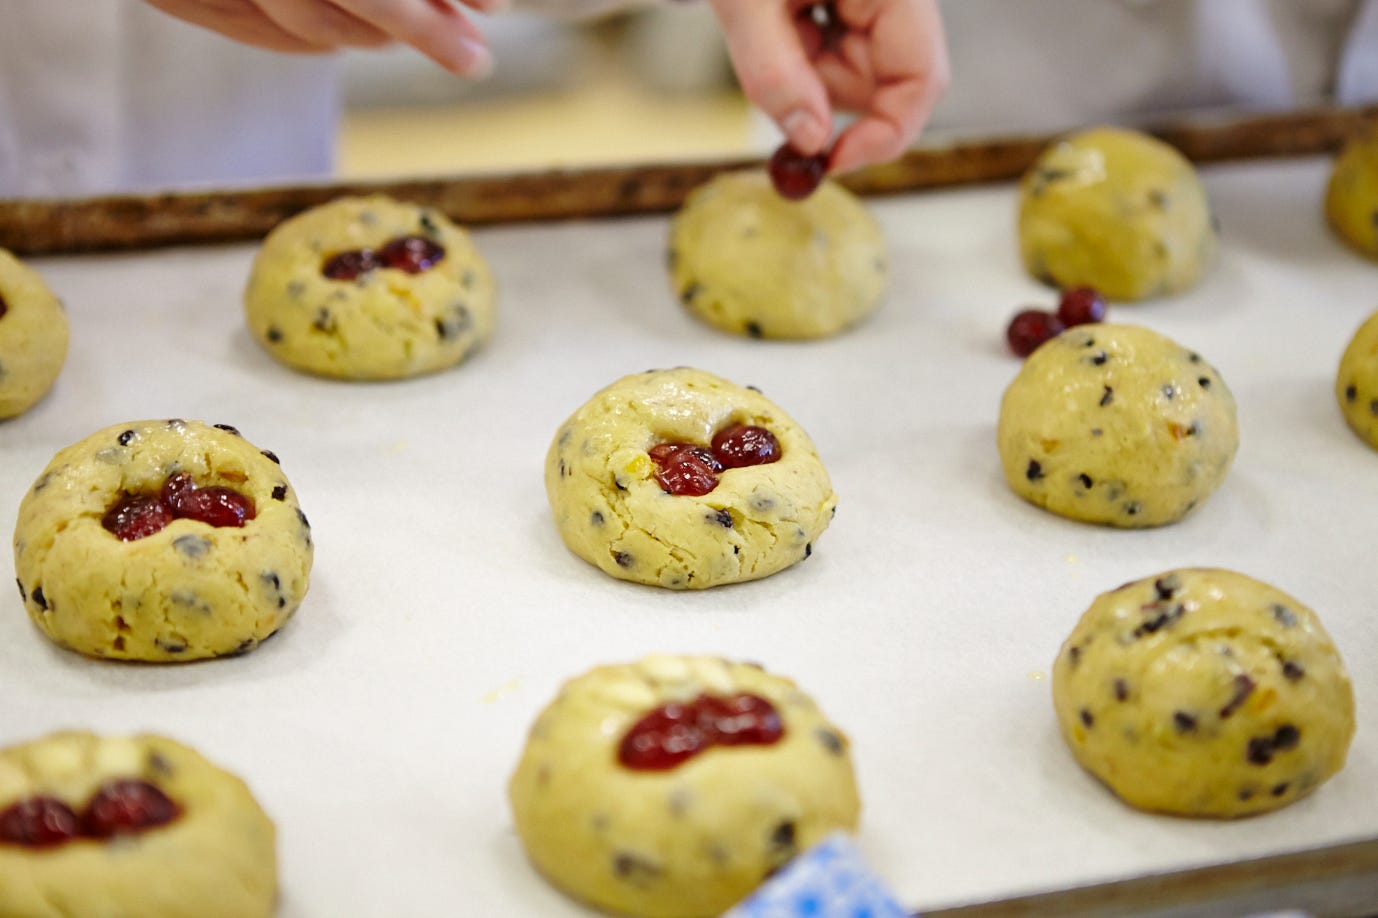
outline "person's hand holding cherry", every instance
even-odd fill
[[[949,63],[936,0],[710,0],[724,32],[733,64],[746,95],[780,126],[788,143],[772,162],[772,173],[786,197],[807,197],[824,175],[895,159],[913,142],[948,83]],[[348,46],[378,46],[397,41],[409,43],[453,73],[471,78],[487,75],[493,63],[481,33],[467,13],[491,12],[505,5],[505,0],[147,0],[163,11],[249,44],[287,52],[326,52]],[[832,141],[834,109],[854,111],[860,116]]]
[[[898,158],[916,138],[948,83],[949,65],[937,0],[711,0],[725,34],[733,63],[746,95],[779,125],[787,142],[772,160],[771,171],[777,187],[786,197],[806,197],[827,172],[841,172]],[[830,146],[834,108],[857,112],[858,116]]]

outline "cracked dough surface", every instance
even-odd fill
[[[1345,419],[1354,432],[1373,447],[1378,449],[1378,312],[1367,319],[1354,336],[1341,359],[1336,382],[1336,395]]]
[[[21,502],[14,538],[16,572],[20,592],[32,620],[55,643],[83,654],[111,659],[174,662],[246,652],[277,631],[297,609],[306,592],[313,553],[309,525],[279,464],[236,432],[195,421],[153,420],[111,426],[58,452]],[[217,528],[193,519],[176,519],[159,532],[125,543],[101,526],[104,514],[126,494],[155,494],[174,472],[188,472],[199,486],[230,486],[253,501],[257,516],[242,527]]]
[[[559,428],[546,458],[545,483],[555,522],[565,543],[574,553],[619,579],[676,589],[696,589],[766,577],[804,559],[831,519],[837,503],[828,476],[807,434],[764,395],[702,371],[679,367],[627,376],[597,393]],[[734,422],[768,428],[780,442],[781,458],[775,463],[725,470],[716,489],[701,497],[668,494],[657,481],[648,449],[662,442],[688,442],[708,446],[715,432]]]
[[[687,311],[723,331],[755,337],[797,339],[825,337],[847,329],[873,313],[881,302],[889,278],[885,245],[880,228],[859,200],[835,183],[827,181],[803,201],[788,201],[775,192],[764,170],[721,175],[692,192],[672,222],[669,246],[672,284]]]
[[[1182,292],[1195,285],[1214,258],[1218,241],[1205,191],[1192,165],[1176,149],[1139,132],[1101,127],[1073,135],[1048,148],[1022,179],[1019,218],[1019,242],[1025,269],[1038,280],[1061,289],[1091,285],[1112,300],[1130,301]]]
[[[436,210],[377,196],[338,199],[284,221],[267,236],[254,264],[244,299],[250,332],[271,355],[290,367],[319,375],[358,380],[380,380],[415,376],[447,368],[463,361],[491,337],[496,321],[494,284],[490,271],[465,232]],[[322,275],[322,264],[340,252],[382,247],[387,241],[404,236],[426,236],[444,247],[445,256],[431,268],[416,275],[385,267],[366,272],[354,280],[334,280]]]
[[[1335,162],[1328,185],[1325,201],[1325,213],[1330,226],[1353,249],[1370,258],[1378,259],[1378,128],[1370,127],[1346,143]]]
[[[1239,444],[1234,400],[1221,375],[1199,355],[1150,330],[1133,326],[1101,324],[1074,327],[1043,345],[1029,357],[1003,396],[998,429],[998,447],[1006,480],[1017,495],[1034,504],[1069,519],[1127,528],[1151,527],[1177,521],[1212,494],[1226,476]]]
[[[140,779],[156,786],[181,807],[179,818],[162,826],[111,840],[79,839],[40,850],[0,843],[0,915],[36,918],[256,918],[273,914],[277,888],[274,826],[239,778],[214,766],[191,748],[159,736],[103,737],[67,731],[0,751],[0,811],[27,797],[52,795],[79,812],[102,785],[119,779]]]
[[[1128,803],[1142,809],[1189,816],[1236,817],[1277,809],[1306,795],[1342,768],[1355,728],[1353,691],[1339,654],[1314,612],[1287,594],[1244,575],[1226,570],[1186,569],[1146,578],[1097,597],[1063,646],[1052,668],[1054,704],[1064,738],[1079,762]]]
[[[709,657],[652,656],[636,663],[598,667],[568,683],[538,717],[508,788],[516,829],[532,862],[550,881],[570,895],[607,910],[657,918],[688,918],[717,915],[752,891],[769,873],[834,830],[855,830],[860,808],[847,739],[794,683],[753,666]],[[704,694],[752,693],[770,701],[782,719],[785,735],[772,746],[713,746],[667,771],[635,771],[618,764],[620,739],[647,713],[672,701],[690,701]]]
[[[68,325],[62,305],[37,272],[23,264],[6,250],[0,249],[0,419],[18,416],[38,402],[54,384],[64,364],[68,346]]]

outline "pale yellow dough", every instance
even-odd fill
[[[836,183],[826,181],[803,201],[789,201],[777,194],[763,171],[722,174],[694,191],[672,222],[669,247],[671,281],[687,311],[723,331],[760,338],[806,339],[830,336],[859,323],[878,308],[888,283],[886,245],[879,227],[860,201]]]
[[[80,838],[58,845],[36,849],[0,843],[0,915],[32,918],[265,918],[273,913],[277,887],[275,828],[239,778],[214,766],[191,748],[159,736],[103,737],[68,731],[0,751],[0,812],[21,800],[37,796],[56,797],[78,813],[104,784],[120,780],[143,780],[163,791],[182,811],[173,822],[109,840]]]
[[[679,368],[627,376],[599,392],[560,426],[546,460],[545,483],[555,522],[565,543],[575,554],[620,579],[675,589],[697,589],[765,577],[806,558],[831,519],[837,503],[828,476],[807,434],[764,395],[699,370]],[[716,489],[704,496],[672,495],[660,488],[648,450],[663,442],[686,442],[708,447],[716,431],[735,423],[763,426],[778,438],[782,457],[773,463],[723,471]]]
[[[1234,399],[1218,372],[1195,353],[1146,328],[1103,324],[1074,327],[1038,348],[1003,394],[998,430],[998,447],[1007,483],[1020,497],[1068,519],[1128,528],[1154,527],[1178,520],[1211,495],[1224,480],[1239,443]]]
[[[1308,794],[1342,768],[1355,728],[1353,691],[1339,654],[1313,611],[1281,591],[1244,575],[1224,570],[1186,569],[1146,578],[1097,597],[1063,646],[1053,666],[1053,699],[1064,738],[1080,763],[1128,803],[1142,809],[1187,816],[1238,817],[1279,808]]]
[[[436,210],[377,196],[338,199],[285,221],[268,235],[256,259],[244,298],[249,329],[270,354],[290,367],[321,375],[356,380],[378,380],[408,377],[440,370],[462,362],[492,336],[496,322],[494,282],[488,268],[466,233]],[[368,271],[354,280],[333,280],[322,275],[323,264],[334,255],[367,247],[377,250],[392,239],[408,236],[428,237],[446,249],[443,259],[418,275],[387,267]]]
[[[1329,181],[1325,201],[1325,214],[1330,225],[1339,236],[1355,250],[1371,258],[1378,259],[1378,127],[1371,126],[1347,142],[1336,161]]]
[[[20,415],[39,401],[52,387],[64,364],[68,346],[68,325],[62,305],[37,272],[23,264],[6,250],[0,249],[0,420]]]
[[[294,614],[306,592],[313,551],[308,522],[276,458],[248,442],[235,430],[175,419],[116,424],[58,452],[21,502],[14,538],[16,572],[21,596],[34,623],[57,644],[83,654],[111,659],[174,662],[246,652],[277,631]],[[257,515],[242,527],[214,527],[193,519],[176,519],[159,532],[133,541],[122,541],[102,526],[103,517],[125,494],[157,494],[169,475],[188,472],[199,487],[227,486],[252,499]]]
[[[1072,135],[1048,148],[1022,179],[1019,218],[1019,245],[1026,270],[1037,279],[1062,289],[1091,285],[1112,300],[1131,301],[1181,292],[1195,285],[1214,258],[1218,241],[1205,191],[1191,164],[1176,149],[1139,132],[1103,127]]]
[[[601,666],[568,683],[535,722],[508,790],[517,831],[532,862],[552,883],[574,897],[608,911],[655,918],[693,918],[719,915],[794,856],[836,830],[855,830],[861,810],[846,737],[792,681],[768,674],[757,666],[704,657],[652,656],[632,665]],[[772,745],[713,746],[666,771],[632,770],[620,764],[617,753],[623,736],[646,714],[670,702],[688,702],[703,694],[726,695],[755,694],[774,705],[784,725],[784,736]]]
[[[1336,395],[1345,419],[1354,432],[1374,448],[1378,448],[1378,312],[1367,319],[1354,336],[1341,359],[1336,382]]]

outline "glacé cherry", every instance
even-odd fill
[[[723,466],[707,448],[685,443],[662,443],[653,447],[647,452],[657,467],[655,477],[665,491],[671,494],[683,496],[702,496],[714,490],[718,483],[718,473],[722,471]]]
[[[155,786],[142,780],[127,779],[110,782],[103,786],[89,802],[82,817],[82,828],[85,835],[96,838],[106,838],[119,834],[128,834],[168,823],[180,815],[180,809],[165,793]]]
[[[1026,357],[1033,353],[1039,346],[1061,333],[1064,329],[1064,323],[1055,315],[1044,310],[1029,309],[1017,313],[1008,326],[1006,336],[1010,348],[1017,356]]]
[[[198,488],[189,474],[179,473],[168,478],[162,489],[162,500],[169,507],[176,518],[191,518],[215,527],[242,527],[246,521],[255,518],[255,507],[250,499],[232,489],[221,486]]]
[[[1106,316],[1107,306],[1105,299],[1096,289],[1089,287],[1080,287],[1064,291],[1061,296],[1056,315],[1065,327],[1102,322]]]
[[[0,812],[0,842],[36,847],[52,846],[71,840],[80,834],[79,818],[73,809],[61,801],[51,797],[37,796],[20,800]]]
[[[825,2],[815,3],[805,8],[799,15],[814,25],[817,29],[821,50],[835,52],[840,51],[843,38],[848,34],[848,28],[839,15],[834,0],[825,0]]]
[[[756,695],[744,693],[726,697],[703,694],[690,703],[672,702],[647,713],[628,730],[619,746],[618,760],[626,767],[639,770],[668,770],[714,745],[770,745],[784,737],[784,727],[778,713],[770,702]]]
[[[446,250],[434,241],[420,236],[405,236],[391,239],[376,251],[370,248],[365,248],[337,253],[326,260],[322,267],[322,274],[328,278],[338,280],[354,280],[363,274],[380,268],[391,268],[413,274],[418,274],[428,270],[444,258]]]
[[[322,274],[329,279],[342,280],[353,280],[363,274],[383,266],[383,262],[375,251],[368,248],[341,252],[328,259],[322,267]]]
[[[769,161],[769,173],[776,192],[788,200],[802,200],[814,192],[825,177],[829,158],[827,151],[810,156],[804,154],[786,142],[776,150]]]
[[[419,236],[407,236],[391,240],[377,252],[385,267],[401,270],[413,274],[424,272],[444,258],[445,250],[432,240]]]
[[[713,454],[719,463],[726,468],[737,468],[772,463],[780,458],[781,451],[777,438],[767,429],[752,425],[736,424],[719,430],[712,440]]]
[[[141,495],[126,495],[106,513],[102,520],[102,526],[123,541],[134,541],[151,535],[165,528],[174,518],[172,511],[160,498]]]
[[[102,518],[102,526],[123,541],[134,541],[151,535],[163,529],[175,519],[188,518],[216,527],[240,527],[257,515],[252,499],[230,488],[219,486],[198,488],[189,474],[177,472],[165,481],[158,496],[125,494]]]

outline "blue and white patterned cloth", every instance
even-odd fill
[[[864,862],[856,845],[843,834],[835,834],[798,856],[748,898],[726,913],[722,918],[908,918],[908,913]]]

